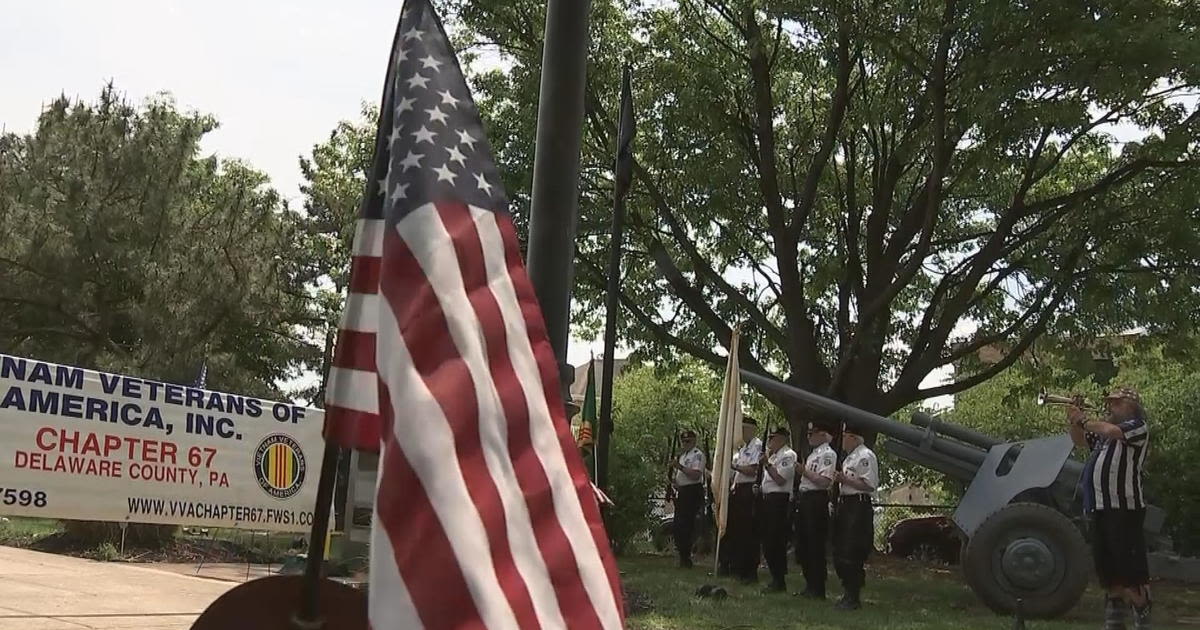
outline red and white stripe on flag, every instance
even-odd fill
[[[365,447],[374,434],[382,445],[372,541],[371,620],[374,630],[409,628],[622,628],[622,594],[594,493],[559,402],[556,363],[533,290],[521,261],[510,215],[452,202],[437,202],[414,209],[389,230],[380,219],[359,221],[354,270],[378,282],[376,287],[353,279],[350,300],[329,387],[330,438]]]
[[[379,292],[384,220],[363,218],[358,220],[353,243],[349,288],[326,389],[326,437],[346,447],[361,450],[376,451],[380,448],[382,427],[377,382],[376,346],[379,316]]]

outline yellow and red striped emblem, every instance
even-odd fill
[[[298,443],[289,436],[281,434],[274,434],[265,438],[256,451],[255,462],[255,473],[261,487],[269,494],[277,498],[288,498],[298,492],[305,475],[305,460]]]

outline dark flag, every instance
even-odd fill
[[[627,193],[632,180],[633,158],[633,142],[636,131],[631,91],[631,71],[628,65],[623,68],[622,78],[621,101],[618,147],[616,166],[616,182],[615,193],[618,198],[623,198]]]
[[[376,138],[374,171],[367,184],[356,232],[347,301],[336,346],[326,399],[327,439],[347,447],[381,451],[371,543],[370,620],[373,630],[420,628],[558,628],[615,629],[623,626],[621,589],[597,503],[560,398],[557,363],[533,289],[520,256],[515,228],[478,112],[442,26],[428,0],[407,0],[394,40]]]

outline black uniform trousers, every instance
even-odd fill
[[[829,492],[824,490],[800,491],[796,504],[797,519],[794,525],[796,536],[795,544],[797,560],[801,567],[806,583],[806,590],[812,593],[824,595],[827,575],[826,556],[829,522]]]
[[[835,513],[833,551],[835,570],[847,595],[856,600],[865,582],[864,564],[873,546],[873,515],[871,497],[867,494],[840,496]]]
[[[789,513],[790,495],[785,492],[765,493],[762,498],[762,516],[760,520],[763,534],[763,554],[772,578],[772,585],[785,586],[785,576],[787,572],[787,543],[790,532]]]
[[[759,550],[758,533],[755,524],[755,509],[756,497],[752,483],[740,483],[735,485],[730,495],[725,534],[722,538],[719,560],[719,572],[723,574],[731,573],[742,579],[751,580],[756,579],[759,560]]]
[[[1119,509],[1097,510],[1092,513],[1092,543],[1095,567],[1100,584],[1107,589],[1115,587],[1136,588],[1149,583],[1148,562],[1145,541],[1144,528],[1145,510]]]
[[[695,526],[698,514],[703,504],[704,494],[704,488],[702,482],[677,488],[674,502],[673,535],[677,552],[681,561],[690,562],[695,534]]]

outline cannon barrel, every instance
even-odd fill
[[[972,429],[943,421],[923,413],[914,414],[910,424],[875,414],[744,369],[740,373],[746,382],[855,423],[862,428],[882,434],[892,439],[883,445],[885,449],[906,460],[934,469],[963,481],[970,481],[983,463],[990,449],[1005,442]],[[1056,485],[1065,491],[1072,491],[1083,470],[1083,463],[1070,459],[1065,462]],[[1008,457],[1015,458],[1020,449],[1018,445]]]
[[[927,414],[919,413],[913,415],[912,421],[914,425],[930,429],[936,433],[950,437],[986,450],[1005,442],[980,432],[966,427],[942,421]],[[1058,483],[1068,489],[1072,489],[1082,474],[1084,464],[1074,459],[1068,459],[1064,464]],[[1012,452],[1013,457],[1019,452],[1019,447]]]
[[[872,413],[747,370],[741,369],[741,375],[744,381],[845,419],[861,428],[880,433],[900,442],[914,450],[919,450],[922,444],[927,442],[927,430]],[[928,443],[931,450],[942,459],[950,459],[942,463],[960,470],[944,472],[969,479],[984,461],[987,454],[982,448],[934,436]],[[943,470],[941,466],[913,457],[908,453],[899,453],[902,457]]]
[[[986,450],[1004,442],[978,431],[958,425],[945,422],[937,418],[924,413],[914,413],[912,419],[912,423],[917,426],[930,429],[939,434],[947,436]]]

